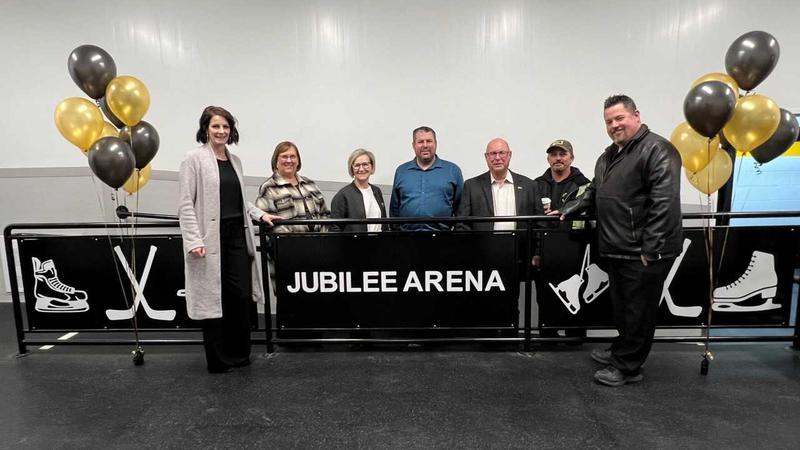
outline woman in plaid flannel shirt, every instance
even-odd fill
[[[272,176],[261,185],[255,205],[268,213],[280,216],[285,219],[329,219],[330,213],[322,193],[314,181],[298,174],[302,166],[299,151],[296,145],[291,142],[285,141],[278,144],[273,153],[271,161],[273,172]],[[320,225],[275,225],[274,232],[294,232],[327,231],[327,227]]]

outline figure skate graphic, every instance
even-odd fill
[[[669,312],[675,316],[686,317],[698,317],[702,311],[702,306],[680,306],[675,304],[669,291],[669,287],[672,281],[675,276],[685,254],[691,243],[691,239],[684,239],[681,253],[675,260],[666,277],[659,305],[666,300]]]
[[[114,246],[114,252],[121,263],[132,285],[135,292],[135,297],[132,305],[127,309],[110,309],[106,310],[106,315],[109,320],[128,320],[134,317],[139,306],[141,304],[147,316],[155,320],[172,321],[176,315],[176,310],[156,310],[151,307],[144,296],[144,291],[156,251],[157,247],[151,245],[140,284],[136,279],[124,256],[123,252],[119,246]]]
[[[555,294],[571,314],[576,315],[580,310],[580,298],[582,297],[587,305],[596,299],[599,295],[607,289],[609,285],[607,273],[602,270],[595,263],[589,264],[590,254],[590,245],[587,244],[582,263],[579,273],[574,275],[555,286],[551,283],[548,284]]]
[[[583,298],[587,305],[599,297],[609,286],[609,279],[608,274],[601,269],[596,264],[592,263],[585,268],[585,276],[586,280]],[[587,245],[586,256],[588,262],[589,249]]]
[[[36,299],[35,310],[46,313],[72,313],[89,311],[86,292],[65,284],[59,279],[54,263],[52,259],[42,262],[37,257],[32,257],[34,273],[34,295]]]
[[[556,287],[552,283],[548,283],[550,287],[569,312],[574,315],[578,313],[580,309],[579,294],[580,287],[583,283],[583,279],[580,275],[576,274],[561,282]]]
[[[727,286],[716,288],[713,292],[713,300],[712,307],[713,311],[736,312],[765,311],[780,308],[782,304],[772,302],[777,293],[777,274],[775,270],[774,255],[756,250],[752,254],[750,262],[744,273],[735,281]],[[738,303],[759,295],[765,301],[757,305],[742,305]]]

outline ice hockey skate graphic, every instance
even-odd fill
[[[144,291],[151,268],[154,257],[157,250],[156,246],[150,246],[148,257],[145,265],[140,284],[136,279],[124,256],[120,247],[115,245],[114,250],[117,257],[123,266],[135,292],[135,296],[133,304],[130,308],[121,310],[111,309],[106,310],[106,315],[109,320],[127,320],[133,318],[140,304],[141,304],[147,316],[156,320],[171,321],[176,317],[176,310],[156,310],[151,307],[144,296]]]
[[[714,311],[735,312],[741,312],[762,311],[780,308],[781,304],[772,302],[777,292],[777,274],[775,270],[774,255],[756,250],[752,254],[750,262],[744,273],[734,282],[724,287],[716,288],[713,292],[713,300],[712,307]],[[759,294],[764,302],[757,305],[741,305],[740,303]]]
[[[34,273],[34,295],[36,299],[35,310],[46,313],[72,313],[89,311],[86,292],[65,284],[59,279],[53,260],[48,260],[42,263],[38,258],[32,257]]]
[[[681,253],[675,260],[666,277],[659,305],[666,300],[669,312],[675,316],[686,317],[698,317],[702,311],[702,306],[680,306],[675,304],[669,291],[669,287],[672,281],[675,276],[685,254],[691,243],[691,239],[684,239]]]
[[[569,312],[574,315],[578,313],[580,309],[580,298],[582,297],[587,304],[593,301],[604,291],[608,288],[609,283],[607,274],[595,264],[589,264],[590,254],[590,245],[587,245],[579,273],[574,275],[555,286],[551,283],[548,283],[550,287]]]

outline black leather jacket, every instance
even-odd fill
[[[650,260],[675,257],[680,254],[682,247],[682,226],[680,200],[681,159],[675,147],[666,139],[650,131],[643,123],[638,132],[617,154],[618,146],[614,143],[606,149],[596,163],[594,179],[584,196],[564,206],[560,211],[568,217],[593,208],[597,216],[599,243],[599,251],[602,256],[636,259],[643,255]]]

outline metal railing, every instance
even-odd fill
[[[156,219],[160,222],[116,223],[16,223],[8,225],[4,231],[6,254],[17,339],[20,355],[27,352],[26,346],[44,344],[83,345],[130,344],[135,340],[116,337],[90,340],[60,341],[54,338],[30,339],[26,334],[57,333],[71,330],[57,329],[37,330],[25,329],[13,245],[15,240],[33,236],[32,230],[99,229],[150,229],[178,227],[177,216],[131,212],[121,207],[117,212],[119,218]],[[254,339],[255,344],[265,344],[268,352],[273,352],[275,343],[358,343],[487,342],[523,343],[525,351],[529,351],[532,343],[563,342],[580,340],[588,342],[610,341],[610,337],[562,338],[533,337],[532,331],[540,329],[531,324],[532,292],[531,282],[524,282],[524,320],[520,330],[523,336],[511,337],[426,338],[412,337],[382,338],[345,338],[283,339],[275,337],[270,302],[265,301],[265,326],[252,331],[264,334],[264,339]],[[530,243],[535,232],[546,231],[551,232],[559,230],[545,225],[560,220],[558,216],[511,216],[507,217],[445,217],[358,219],[283,220],[275,221],[275,225],[333,225],[384,224],[393,226],[430,223],[459,224],[494,222],[510,222],[525,223],[525,228],[518,230]],[[700,212],[683,214],[683,219],[719,219],[800,217],[800,211],[787,212],[738,212],[706,213]],[[795,348],[800,348],[800,330],[796,324],[792,326],[771,328],[794,328],[794,336],[713,336],[709,340],[721,342],[792,341]],[[202,343],[201,339],[157,338],[139,340],[147,344],[181,345]],[[706,339],[701,336],[658,336],[656,340],[662,342],[698,342]],[[271,288],[268,269],[267,252],[261,251],[264,293],[268,293]],[[140,332],[153,334],[183,332],[196,332],[200,329],[149,328]],[[259,241],[262,249],[267,248],[267,239],[272,234],[270,227],[259,222]],[[130,329],[104,329],[78,330],[85,333],[130,333]],[[530,264],[525,264],[524,280],[531,280],[533,269]],[[526,245],[525,261],[531,261],[533,255],[531,245]],[[578,328],[609,330],[608,327],[582,326]],[[347,328],[336,328],[331,330],[359,331]],[[593,217],[581,217],[575,220],[593,220]],[[431,233],[448,233],[453,231],[444,230]],[[392,233],[416,233],[400,231],[388,231]],[[705,328],[686,326],[679,329]],[[736,326],[718,328],[745,328]],[[716,224],[715,228],[725,228]],[[386,331],[392,328],[379,328]]]

